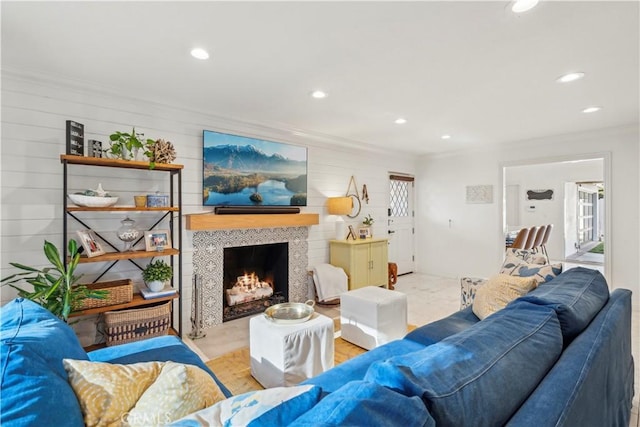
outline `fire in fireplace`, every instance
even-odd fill
[[[223,273],[224,291],[223,300],[223,322],[261,312],[267,307],[273,304],[287,301],[288,289],[288,243],[271,244],[224,248]]]

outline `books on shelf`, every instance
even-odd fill
[[[177,290],[170,286],[166,286],[165,288],[160,291],[154,292],[145,286],[140,288],[140,292],[144,299],[149,299],[165,297],[170,296],[177,294]]]

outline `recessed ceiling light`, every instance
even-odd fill
[[[533,8],[537,5],[539,0],[516,0],[512,6],[512,11],[515,13],[522,13],[527,11]]]
[[[603,108],[599,106],[591,106],[593,107],[588,107],[582,110],[583,113],[591,113],[599,111]]]
[[[447,134],[445,134],[441,136],[441,139],[446,140],[451,138],[451,135]]]
[[[396,124],[404,124],[408,121],[404,118],[398,118],[393,122]]]
[[[581,72],[574,72],[563,75],[556,80],[556,81],[560,83],[565,83],[575,81],[580,79],[584,77],[585,73]]]
[[[190,53],[193,57],[197,59],[204,60],[208,59],[209,55],[207,51],[201,48],[193,48]]]
[[[318,99],[326,98],[329,95],[325,92],[320,90],[316,90],[311,93],[311,95],[312,97]]]

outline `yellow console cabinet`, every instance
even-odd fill
[[[388,287],[388,243],[387,239],[367,238],[369,239],[349,240],[330,240],[330,264],[342,268],[349,277],[349,290],[356,289],[367,286],[381,286]]]

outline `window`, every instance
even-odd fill
[[[410,186],[413,186],[414,179],[413,177],[392,175],[390,177],[390,216],[397,217],[408,217],[410,214],[409,208]]]

